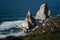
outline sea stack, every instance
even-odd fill
[[[45,20],[48,16],[48,8],[46,3],[45,3],[41,5],[40,8],[37,13],[35,18],[39,20]]]
[[[33,18],[31,13],[29,9],[26,17],[23,23],[22,24],[23,30],[29,32],[27,31],[31,31],[31,29],[32,29],[36,26],[35,21],[35,19]]]

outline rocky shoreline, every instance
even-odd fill
[[[55,40],[59,40],[60,38],[59,38],[60,36],[59,34],[60,34],[60,16],[57,16],[51,19],[48,19],[44,22],[44,24],[33,31],[28,33],[28,35],[25,35],[25,36],[18,36],[18,37],[15,37],[15,36],[9,36],[5,38],[1,38],[0,40],[30,40],[30,39],[32,40],[35,39],[34,37],[36,36],[37,37],[37,36],[41,36],[41,37],[43,36],[44,37],[44,35],[48,35],[49,36],[50,35],[50,36],[54,36],[52,37],[53,40],[55,39]],[[58,38],[53,38],[53,37],[55,37],[55,34]],[[48,38],[50,40],[52,39],[50,37]],[[33,37],[33,39],[30,38]],[[37,39],[39,39],[38,37]],[[54,21],[54,22],[51,22]],[[41,35],[43,35],[41,36]],[[53,34],[53,35],[52,35]],[[49,38],[50,38],[50,39]],[[58,38],[59,38],[59,39]]]
[[[40,6],[40,9],[38,11],[36,15],[36,17],[33,17],[31,13],[30,10],[28,11],[27,15],[23,23],[22,23],[22,28],[23,28],[24,32],[28,33],[28,35],[24,36],[15,37],[15,36],[11,36],[1,39],[0,40],[30,40],[33,37],[35,36],[38,37],[39,40],[41,39],[39,39],[40,35],[43,35],[43,38],[45,34],[47,34],[50,35],[51,34],[52,37],[52,33],[59,33],[60,34],[60,14],[54,17],[51,16],[51,11],[48,9],[48,7],[46,3],[43,4]],[[48,40],[51,40],[50,37],[48,35],[49,39]],[[57,38],[56,40],[58,40]],[[59,36],[60,37],[60,35]],[[34,40],[32,39],[32,40]],[[54,35],[54,34],[53,35]],[[33,36],[34,35],[34,36]],[[39,36],[39,37],[38,36]],[[42,36],[41,37],[42,37]],[[60,39],[60,38],[59,39]],[[54,39],[53,39],[54,40]]]

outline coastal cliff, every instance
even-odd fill
[[[48,10],[48,7],[46,3],[45,3],[41,5],[39,10],[37,12],[35,17],[32,17],[32,14],[29,9],[26,17],[23,23],[22,22],[22,26],[25,32],[26,29],[26,31],[31,30],[29,31],[34,30],[42,25],[47,18],[51,18],[51,12],[52,11]]]
[[[39,27],[33,31],[24,36],[19,36],[17,37],[13,36],[9,36],[5,38],[1,38],[0,40],[60,40],[60,15],[58,15],[56,16],[51,19],[46,19],[46,21],[44,21],[43,25]]]
[[[46,3],[45,3],[41,5],[39,11],[38,9],[37,13],[35,17],[33,17],[31,11],[29,9],[27,15],[23,23],[22,22],[22,27],[25,33],[26,31],[27,35],[23,36],[15,37],[16,36],[11,36],[1,39],[0,40],[60,40],[60,14],[54,17],[51,16],[51,12],[52,11],[48,10],[48,7]],[[33,31],[32,32],[32,30],[33,30]]]
[[[31,13],[30,10],[29,10],[25,19],[23,23],[22,24],[23,30],[26,32],[31,31],[31,29],[33,29],[36,25],[35,18],[33,18]]]

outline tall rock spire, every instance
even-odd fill
[[[44,20],[48,17],[47,12],[48,14],[48,8],[46,3],[45,3],[41,5],[39,10],[38,11],[36,15],[36,19],[43,20]]]
[[[29,25],[28,22],[30,18],[31,14],[29,9],[26,17],[23,23],[22,24],[23,29],[26,31],[26,29],[30,28],[27,26]]]
[[[32,15],[30,11],[29,9],[25,20],[30,21],[31,23],[31,19]]]
[[[36,25],[35,24],[35,20],[32,16],[30,12],[30,11],[29,9],[26,17],[23,23],[22,22],[22,26],[25,30],[24,31],[28,29],[30,30],[34,28]]]

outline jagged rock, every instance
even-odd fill
[[[54,29],[55,27],[53,25],[55,25],[54,22],[52,21],[53,19],[51,18],[51,11],[50,10],[48,10],[47,4],[44,3],[44,4],[41,5],[39,11],[37,13],[35,18],[32,17],[32,14],[30,13],[30,10],[28,12],[27,15],[23,23],[22,23],[22,26],[24,31],[30,32],[29,31],[37,29],[39,27],[41,28],[41,31],[40,32],[44,33],[44,32],[48,32],[48,30],[47,29],[49,29],[51,31],[51,29],[53,29],[53,31],[55,31],[55,29]],[[58,19],[60,18],[59,16]],[[51,27],[52,25],[53,27]],[[41,27],[41,26],[43,26]],[[56,19],[56,18],[55,18]],[[59,20],[58,21],[59,21]],[[59,23],[58,23],[59,24]],[[54,27],[54,28],[53,28]]]
[[[22,22],[22,26],[25,30],[24,31],[33,29],[36,25],[35,20],[32,16],[30,12],[30,10],[29,10],[27,15],[23,23]]]
[[[37,13],[35,18],[41,20],[45,20],[48,16],[48,8],[46,3],[45,3],[41,5],[40,8]]]
[[[48,14],[49,18],[51,18],[51,11],[49,9]]]

